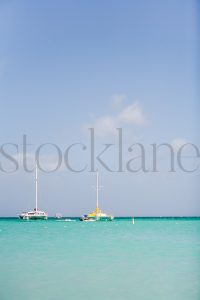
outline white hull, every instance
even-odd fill
[[[23,213],[19,215],[19,218],[25,220],[46,220],[48,219],[48,215],[44,212],[40,211],[32,211],[34,212],[29,212]]]

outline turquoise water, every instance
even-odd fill
[[[200,219],[195,218],[177,219],[153,219],[136,219],[134,226],[130,219],[118,219],[111,222],[97,222],[83,223],[78,221],[74,222],[69,222],[53,220],[43,221],[22,221],[15,219],[0,219],[0,300],[30,300],[89,299],[123,300],[127,299],[146,300],[200,300]]]

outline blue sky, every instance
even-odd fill
[[[197,61],[197,8],[196,1],[177,0],[163,1],[154,0],[116,1],[46,1],[0,1],[0,70],[1,144],[9,142],[22,144],[22,134],[27,134],[29,141],[34,145],[30,147],[30,156],[41,143],[53,142],[63,149],[75,142],[89,143],[87,127],[96,127],[98,144],[97,149],[101,149],[101,144],[116,141],[114,127],[122,127],[125,135],[124,147],[133,142],[140,142],[145,144],[166,142],[175,145],[188,141],[198,144]],[[97,166],[100,170],[102,183],[104,187],[101,193],[102,208],[116,215],[198,215],[200,211],[198,200],[198,172],[191,174],[160,172],[156,174],[109,173]],[[91,186],[95,180],[95,176],[87,171],[81,174],[75,174],[63,169],[53,174],[40,174],[41,179],[40,188],[41,208],[53,214],[59,211],[66,215],[79,215],[92,209],[94,205],[95,194]],[[25,174],[22,170],[12,174],[0,174],[1,182],[0,215],[15,215],[22,210],[29,209],[34,205],[34,174]],[[79,167],[89,154],[82,156],[78,150],[74,153],[73,160]],[[53,157],[50,148],[44,155]],[[112,151],[107,158],[111,160],[113,155]],[[5,163],[1,155],[0,162]],[[160,161],[166,160],[164,155]]]

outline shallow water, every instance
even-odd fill
[[[21,221],[17,219],[0,219],[0,300],[30,300],[89,299],[101,300],[99,299],[118,300],[132,299],[141,300],[200,300],[200,218],[165,218],[135,219],[135,225],[128,219],[116,219],[112,222],[96,222],[84,223],[79,221],[73,222],[60,221],[51,219],[47,221]]]

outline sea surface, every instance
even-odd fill
[[[0,300],[58,300],[62,299],[75,300],[98,300],[102,299],[111,300],[200,300],[200,218],[136,218],[134,226],[130,218],[119,218],[111,222],[92,222],[84,223],[76,219],[70,222],[51,219],[47,221],[21,221],[17,219],[1,219],[0,220]]]

